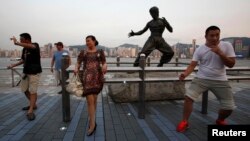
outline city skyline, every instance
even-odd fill
[[[74,1],[58,0],[50,1],[46,0],[40,1],[24,0],[26,1],[13,0],[11,1],[3,0],[0,6],[1,25],[0,28],[0,48],[5,49],[10,48],[19,49],[8,39],[14,35],[18,38],[19,34],[25,32],[29,32],[32,36],[34,42],[38,42],[42,46],[48,43],[52,43],[60,41],[67,45],[80,45],[85,44],[84,39],[87,35],[92,34],[96,36],[101,45],[109,47],[116,47],[124,43],[128,43],[143,46],[150,33],[148,30],[144,35],[128,38],[127,34],[132,30],[137,31],[143,29],[147,22],[152,19],[148,11],[153,6],[159,7],[160,13],[160,17],[165,17],[173,27],[174,31],[173,33],[164,32],[163,36],[170,45],[180,42],[185,43],[190,43],[195,38],[198,44],[204,43],[204,32],[207,27],[211,25],[218,25],[221,29],[221,38],[233,36],[242,37],[249,37],[249,32],[250,18],[247,13],[250,13],[250,0],[205,0],[201,1],[197,0],[182,1],[178,0],[152,0],[148,1],[142,0],[133,1],[131,0],[123,1],[107,0],[103,1],[99,0],[91,1],[76,0]]]
[[[96,48],[101,49],[103,49],[107,57],[116,57],[118,56],[127,58],[128,57],[132,57],[132,58],[136,57],[142,48],[141,46],[130,44],[124,44],[114,48],[111,48],[103,46],[99,46]],[[249,58],[250,56],[250,38],[228,37],[230,38],[224,38],[220,40],[225,41],[226,41],[231,43],[234,48],[237,57],[242,58]],[[193,40],[192,44],[178,43],[172,46],[173,49],[175,53],[175,56],[181,58],[191,58],[195,50],[200,45],[197,45],[195,40]],[[50,58],[52,57],[54,52],[57,50],[55,45],[49,43],[39,48],[41,49],[40,50],[40,54],[42,58]],[[15,49],[9,50],[4,50],[0,49],[0,57],[6,57],[17,58],[21,56],[22,51],[20,50]],[[79,45],[75,46],[65,46],[64,49],[69,51],[71,57],[77,57],[77,56],[82,49],[86,48],[86,45]],[[154,58],[159,58],[162,54],[157,50],[155,50],[149,55]]]

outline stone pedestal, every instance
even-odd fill
[[[146,83],[146,89],[145,100],[148,101],[165,100],[178,99],[182,99],[184,98],[185,90],[185,82],[175,81],[177,82],[164,82],[150,83]],[[139,88],[139,84],[135,83],[125,83],[121,84],[111,84],[108,86],[109,90],[109,95],[113,100],[115,102],[133,102],[138,101]],[[159,73],[151,73],[146,75],[146,77],[169,77],[169,76],[173,77],[177,77],[179,76],[175,73],[161,73],[157,72]],[[138,74],[116,74],[115,77],[121,78],[128,77],[138,77]]]

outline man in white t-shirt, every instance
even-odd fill
[[[196,75],[186,93],[185,97],[183,115],[183,119],[178,125],[176,130],[179,132],[183,132],[189,127],[188,120],[191,114],[193,107],[193,103],[204,91],[208,90],[212,91],[220,102],[220,108],[216,122],[217,125],[226,125],[225,119],[230,116],[235,106],[233,95],[232,91],[227,79],[225,67],[232,68],[235,64],[235,53],[232,45],[226,42],[220,41],[220,29],[216,26],[211,26],[206,29],[205,36],[207,42],[203,45],[199,46],[194,53],[191,63],[183,73],[179,77],[180,80],[184,80],[188,75],[192,73],[194,69],[199,62],[198,71]]]

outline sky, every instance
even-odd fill
[[[233,36],[240,37],[250,37],[250,0],[1,0],[0,11],[0,49],[17,49],[21,48],[13,45],[9,38],[15,35],[18,39],[20,33],[27,32],[31,34],[33,42],[38,42],[42,47],[46,44],[61,41],[66,45],[80,45],[85,44],[85,37],[88,35],[95,35],[101,46],[102,45],[109,47],[116,47],[122,44],[127,43],[136,44],[142,47],[150,34],[149,30],[141,36],[135,36],[128,39],[128,34],[131,30],[138,31],[144,28],[147,22],[152,19],[149,13],[149,9],[154,6],[158,7],[160,12],[159,17],[165,17],[173,28],[173,33],[169,33],[166,29],[163,35],[164,39],[171,45],[178,43],[191,43],[193,38],[197,40],[197,44],[201,44],[205,42],[204,35],[205,29],[211,25],[218,25],[221,29],[221,38]]]

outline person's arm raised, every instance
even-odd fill
[[[30,48],[35,49],[36,47],[37,46],[31,43],[24,43],[18,42],[16,38],[13,36],[11,39],[15,45],[16,45],[26,48]]]

